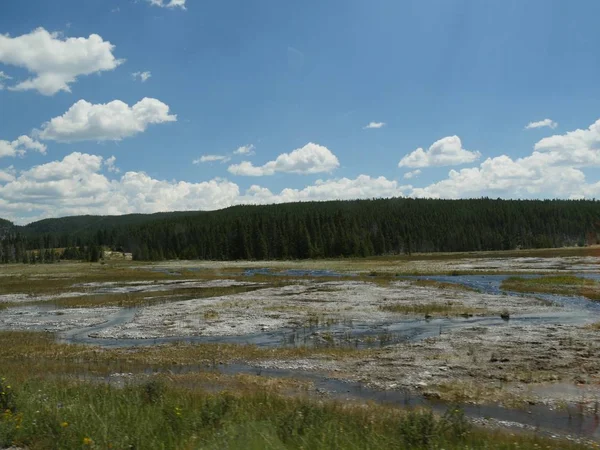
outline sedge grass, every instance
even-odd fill
[[[597,281],[571,275],[556,275],[554,276],[546,276],[533,278],[511,277],[504,280],[501,286],[502,290],[529,293],[544,293],[586,297],[592,300],[600,301],[600,283]]]
[[[469,424],[459,408],[452,407],[441,417],[424,410],[404,411],[393,407],[334,402],[316,402],[308,398],[282,396],[267,390],[258,389],[249,393],[229,392],[209,393],[204,390],[179,388],[164,380],[154,379],[145,383],[117,388],[107,385],[60,380],[52,381],[31,381],[11,387],[14,397],[14,406],[0,417],[0,447],[19,446],[34,450],[43,449],[128,448],[149,449],[314,449],[454,449],[475,448],[502,449],[555,448],[569,449],[585,448],[579,444],[528,435],[512,435],[505,432],[476,429]]]

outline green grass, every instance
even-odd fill
[[[442,282],[434,280],[421,279],[412,281],[411,280],[411,284],[422,287],[431,287],[444,290],[460,291],[471,292],[478,292],[478,290],[473,288],[456,283]]]
[[[88,308],[113,306],[124,307],[131,307],[148,306],[162,303],[183,301],[193,299],[218,297],[254,291],[260,289],[272,286],[229,286],[211,287],[177,288],[175,284],[172,289],[161,291],[147,291],[113,294],[98,294],[74,297],[59,298],[46,301],[30,302],[20,302],[22,306],[34,304],[52,304],[53,306],[67,308]]]
[[[202,390],[179,388],[164,380],[155,379],[145,383],[117,388],[106,385],[59,380],[53,381],[34,381],[11,387],[12,403],[0,418],[0,447],[16,445],[32,450],[99,448],[106,449],[276,449],[454,449],[477,448],[497,449],[552,448],[573,449],[585,447],[577,444],[538,437],[473,429],[465,419],[460,409],[452,408],[440,418],[427,411],[406,411],[384,406],[329,402],[316,402],[308,398],[285,397],[264,389],[249,393],[208,393]]]
[[[10,373],[15,380],[22,381],[38,376],[58,376],[66,374],[106,375],[115,372],[142,372],[146,369],[154,370],[167,369],[176,366],[209,366],[222,363],[305,358],[312,356],[319,356],[331,359],[342,359],[356,357],[365,357],[373,354],[374,350],[358,349],[352,346],[263,348],[252,345],[222,344],[194,344],[180,343],[134,348],[102,349],[90,346],[63,344],[55,341],[55,336],[49,333],[2,331],[0,335],[0,370]]]
[[[461,304],[457,304],[450,302],[446,303],[435,303],[413,304],[396,303],[396,304],[383,305],[379,307],[382,311],[390,312],[400,314],[415,315],[444,316],[451,317],[491,314],[485,308],[477,308],[467,307]]]
[[[553,276],[547,276],[535,278],[511,277],[502,282],[501,288],[510,291],[530,293],[546,293],[564,295],[570,295],[583,296],[593,300],[600,301],[600,283],[594,280],[570,275],[557,275]]]

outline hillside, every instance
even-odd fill
[[[296,203],[262,206],[237,206],[210,212],[177,212],[146,215],[138,214],[119,216],[81,216],[44,220],[13,229],[12,234],[3,240],[3,259],[17,261],[29,249],[71,248],[65,255],[72,258],[86,257],[92,248],[102,246],[118,251],[132,252],[135,259],[156,260],[177,258],[226,260],[235,259],[284,259],[365,256],[419,252],[441,252],[545,248],[599,243],[600,237],[600,202],[579,200],[532,201],[479,199],[462,200],[398,199]]]
[[[47,219],[40,220],[20,227],[21,231],[29,235],[34,235],[47,233],[70,234],[80,234],[93,233],[100,229],[137,225],[163,219],[173,218],[187,216],[193,217],[205,213],[197,211],[188,211],[184,212],[165,212],[150,214],[132,214],[117,216],[86,215]]]

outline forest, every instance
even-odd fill
[[[181,212],[116,216],[79,216],[42,220],[21,227],[0,219],[0,263],[47,263],[64,259],[97,261],[105,250],[131,253],[136,260],[194,259],[215,260],[247,260],[361,257],[431,252],[483,251],[593,245],[600,242],[600,200],[507,200],[493,199],[445,200],[396,198],[388,199],[294,203],[262,206],[236,206],[216,211]]]

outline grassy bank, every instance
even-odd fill
[[[592,300],[600,301],[600,283],[594,280],[570,275],[560,275],[558,276],[547,276],[535,278],[513,277],[508,278],[502,283],[501,288],[510,291],[529,293],[547,293],[551,294],[584,296]]]
[[[467,307],[459,303],[447,302],[446,303],[434,302],[435,303],[411,304],[398,303],[380,306],[380,310],[400,314],[428,316],[459,317],[457,316],[469,317],[475,315],[487,315],[491,314],[486,308],[477,308]]]
[[[33,450],[39,449],[124,448],[153,449],[369,449],[560,448],[567,449],[584,448],[576,444],[529,436],[516,436],[506,433],[474,429],[467,422],[459,409],[451,408],[442,418],[425,411],[407,412],[385,406],[314,402],[310,399],[284,397],[263,388],[250,393],[236,392],[208,393],[202,390],[179,388],[164,380],[156,379],[142,384],[116,388],[105,385],[64,381],[32,381],[8,388],[10,380],[3,381],[3,413],[0,419],[0,446],[18,445]]]
[[[222,343],[193,344],[181,343],[141,347],[133,349],[125,348],[102,349],[90,346],[65,344],[56,342],[54,334],[48,333],[2,331],[0,335],[0,369],[18,381],[26,380],[34,376],[74,374],[95,375],[101,376],[116,372],[141,372],[145,370],[162,370],[180,366],[212,366],[222,363],[259,361],[259,360],[296,359],[319,356],[331,359],[358,358],[373,354],[376,350],[358,349],[353,346],[337,346],[264,348],[251,345],[226,344]]]

